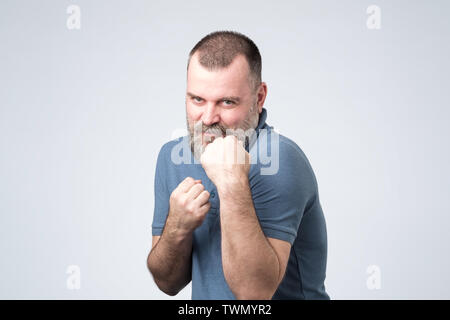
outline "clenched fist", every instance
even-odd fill
[[[205,190],[200,180],[195,180],[191,177],[187,177],[175,188],[170,197],[170,207],[167,222],[171,229],[173,231],[180,235],[185,236],[191,233],[204,222],[203,221],[210,208],[209,196],[210,197],[209,191]]]
[[[200,161],[207,175],[210,179],[219,189],[231,184],[248,179],[248,175],[250,168],[250,154],[245,149],[242,141],[239,141],[235,136],[229,135],[224,138],[220,137],[216,138],[213,142],[207,145],[205,150],[201,157]]]

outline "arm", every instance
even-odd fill
[[[175,295],[191,281],[191,263],[192,241],[192,235],[185,236],[177,235],[176,232],[171,232],[165,228],[162,236],[154,236],[152,249],[148,256],[147,263],[149,271],[152,273],[154,280],[160,290],[171,296]]]
[[[153,247],[147,259],[148,269],[152,274],[156,283],[161,290],[169,295],[175,295],[190,282],[191,278],[192,244],[193,231],[201,224],[210,208],[209,198],[209,194],[199,180],[188,177],[182,182],[177,187],[172,193],[170,197],[170,208],[162,234],[160,238],[153,237]]]
[[[288,260],[291,246],[288,242],[270,238],[266,238],[260,226],[253,204],[248,179],[244,178],[239,181],[217,189],[221,200],[221,221],[222,243],[222,261],[225,277],[230,288],[238,299],[271,299],[283,278]]]
[[[248,175],[250,167],[250,156],[244,148],[242,143],[237,141],[236,137],[228,136],[224,138],[217,138],[207,146],[201,158],[201,163],[208,176],[216,185],[221,203],[220,210],[222,245],[222,263],[226,280],[231,290],[238,299],[271,299],[283,277],[289,257],[291,246],[289,242],[274,239],[266,238],[260,226],[254,207],[248,179]],[[235,161],[236,150],[239,159],[244,159],[245,161]]]

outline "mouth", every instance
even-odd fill
[[[222,137],[225,135],[221,133],[212,133],[204,132],[203,135],[206,136],[221,137]]]
[[[209,132],[204,132],[203,135],[203,141],[206,143],[210,143],[214,141],[217,137],[224,137],[226,136],[222,133],[216,132],[215,133]]]

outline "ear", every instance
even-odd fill
[[[265,82],[261,82],[258,89],[257,95],[258,113],[261,113],[267,94],[267,86]]]

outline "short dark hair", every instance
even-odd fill
[[[249,65],[250,80],[255,92],[261,82],[261,75],[262,65],[261,56],[258,48],[252,40],[243,34],[233,31],[217,31],[209,34],[202,38],[193,48],[189,54],[187,68],[189,68],[189,63],[193,55],[197,52],[199,52],[199,62],[201,65],[209,70],[215,70],[224,68],[230,65],[235,57],[240,54],[244,55]]]

